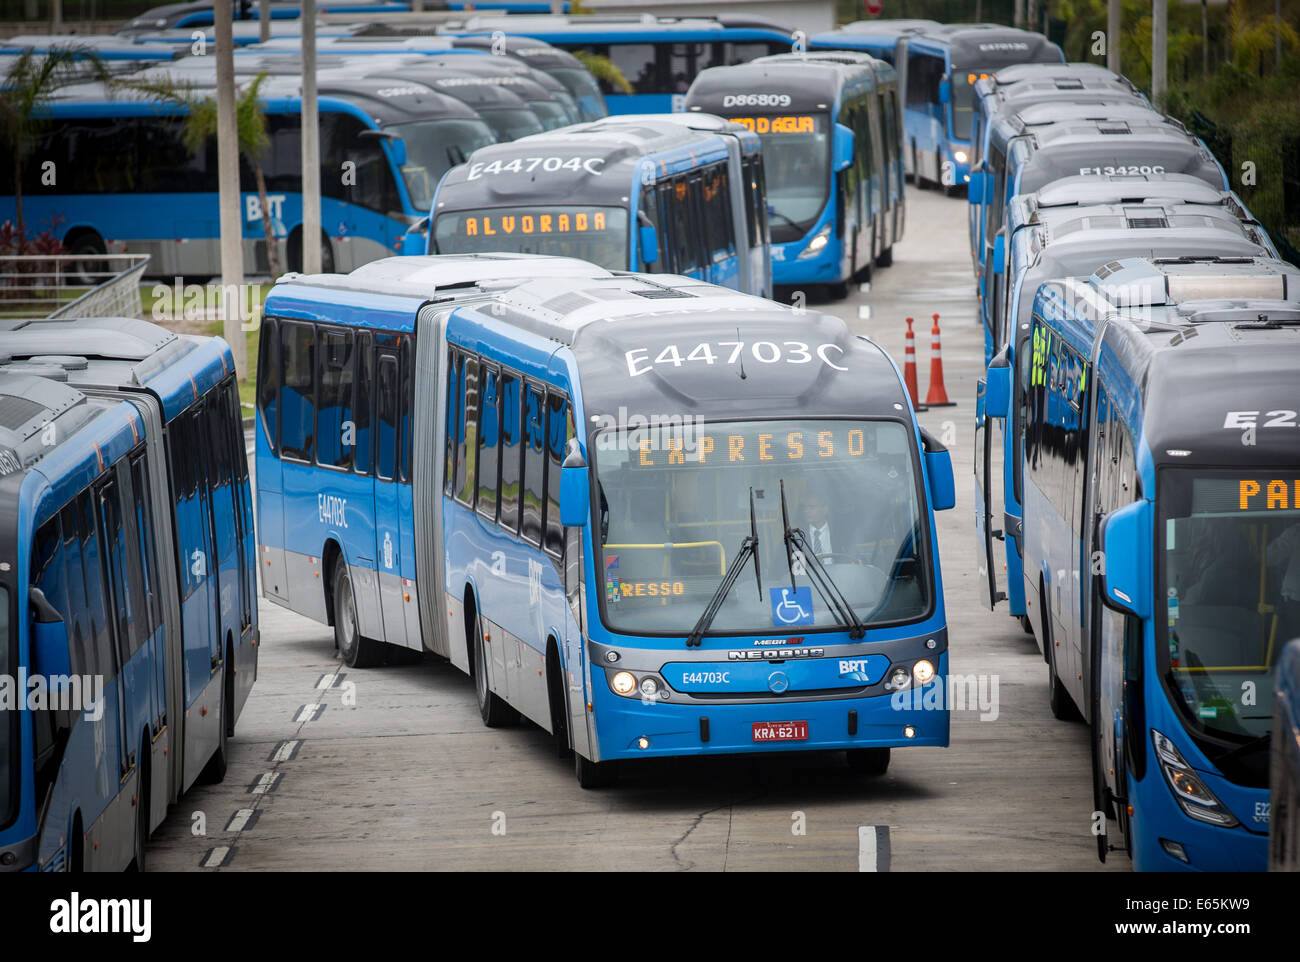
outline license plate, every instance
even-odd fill
[[[752,723],[752,737],[754,742],[807,740],[808,736],[808,725],[806,721],[783,721],[779,722],[768,722]]]

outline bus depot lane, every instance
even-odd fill
[[[663,760],[625,769],[617,786],[593,792],[578,788],[569,761],[555,758],[548,734],[529,724],[489,731],[480,721],[471,680],[430,656],[421,664],[349,670],[334,657],[332,630],[262,600],[259,674],[233,740],[231,764],[223,785],[195,787],[152,836],[149,867],[155,870],[404,870],[529,869],[854,871],[876,859],[884,836],[890,870],[1128,869],[1123,857],[1097,862],[1086,727],[1052,719],[1048,706],[1045,665],[1031,638],[1001,609],[992,613],[980,608],[973,531],[973,398],[984,352],[967,241],[965,200],[908,187],[907,230],[890,268],[876,270],[869,293],[852,286],[846,301],[808,306],[838,314],[902,363],[906,316],[915,317],[921,397],[929,386],[929,333],[934,312],[941,316],[945,386],[956,407],[934,407],[918,419],[953,452],[957,508],[936,514],[954,675],[972,678],[984,703],[953,712],[950,748],[895,750],[887,775],[875,779],[851,773],[840,755],[789,755]]]

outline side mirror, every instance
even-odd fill
[[[925,429],[921,429],[921,434],[932,510],[949,510],[955,506],[955,484],[950,454],[946,448]]]
[[[853,164],[855,147],[855,141],[854,132],[846,126],[838,123],[834,127],[833,142],[834,170],[838,172],[845,170]]]
[[[951,100],[951,91],[949,79],[945,76],[939,83],[938,97],[940,104],[949,104]]]
[[[993,259],[993,273],[1000,276],[1004,271],[1004,265],[1006,253],[1006,238],[1004,233],[1000,233],[995,237],[992,255]]]
[[[656,229],[653,224],[643,223],[638,226],[638,241],[641,262],[646,265],[651,265],[659,261],[659,248]]]
[[[405,142],[401,137],[396,137],[390,141],[390,146],[395,164],[399,169],[406,166],[408,157]]]
[[[34,671],[48,679],[58,676],[69,676],[71,672],[70,654],[66,626],[60,614],[48,601],[39,588],[30,587],[28,596],[32,617],[32,660]]]
[[[985,176],[983,170],[972,170],[969,175],[968,192],[968,198],[971,203],[981,204],[984,202]]]
[[[1011,369],[1008,358],[1008,348],[1004,347],[991,361],[986,373],[985,400],[986,416],[994,418],[1005,418],[1009,415],[1011,399]]]
[[[561,477],[560,503],[561,523],[566,527],[583,527],[587,525],[590,511],[590,492],[588,467],[576,440],[569,441],[569,452],[562,466]]]
[[[1153,566],[1151,547],[1153,532],[1153,503],[1143,499],[1117,510],[1106,519],[1100,532],[1102,601],[1112,609],[1141,618],[1147,618],[1151,612],[1151,591],[1148,582]]]

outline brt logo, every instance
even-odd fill
[[[260,199],[257,195],[246,195],[245,200],[245,218],[248,223],[256,222],[262,220],[262,211]],[[283,216],[283,204],[286,199],[285,195],[267,195],[267,205],[272,220],[281,220]]]

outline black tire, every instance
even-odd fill
[[[332,593],[334,612],[334,628],[336,647],[344,663],[353,668],[369,668],[381,662],[383,652],[382,643],[366,638],[361,634],[356,612],[355,597],[347,571],[347,566],[341,555],[335,562],[332,584]]]
[[[104,274],[108,269],[107,261],[93,259],[95,255],[106,255],[106,245],[100,236],[92,231],[80,234],[68,245],[67,252],[71,255],[80,257],[85,259],[68,262],[68,280],[79,286],[94,286],[108,279]]]
[[[616,779],[616,773],[611,762],[593,762],[583,756],[576,750],[573,754],[575,775],[581,788],[587,790],[603,788],[613,784]]]
[[[557,758],[567,759],[572,752],[567,707],[564,691],[563,672],[557,650],[553,648],[548,653],[546,671],[551,724],[553,749]]]
[[[223,673],[221,716],[219,726],[219,741],[217,749],[209,759],[200,775],[200,781],[205,784],[219,784],[223,782],[228,768],[229,755],[228,742],[228,727],[227,720],[233,710],[233,701],[230,695],[230,686],[226,684],[225,676]],[[234,666],[228,658],[222,672],[230,672]]]
[[[915,186],[919,189],[924,190],[929,188],[929,181],[923,177],[919,167],[919,154],[913,142],[912,151],[914,178],[913,178]]]
[[[1026,634],[1032,635],[1032,625],[1027,615],[1021,614],[1018,618],[1019,623]]]
[[[1049,699],[1049,707],[1054,718],[1063,721],[1081,721],[1081,716],[1072,698],[1061,682],[1055,664],[1055,642],[1049,637],[1045,637],[1045,643],[1048,647]]]
[[[486,644],[481,619],[475,614],[474,621],[475,646],[473,660],[475,691],[481,717],[485,725],[490,728],[508,727],[518,722],[520,714],[489,689],[488,678]]]
[[[842,300],[848,296],[848,281],[841,281],[826,285],[826,290],[828,298],[832,300]]]
[[[878,748],[851,749],[846,751],[846,760],[850,769],[857,774],[872,776],[884,775],[887,771],[890,762],[891,750],[887,748]]]
[[[876,265],[880,267],[888,267],[892,265],[893,261],[892,243],[891,246],[882,251],[878,256],[876,260]]]
[[[287,271],[298,273],[303,272],[303,254],[300,228],[295,230],[289,235],[286,251]],[[321,234],[321,273],[334,273],[335,265],[331,243],[327,235]]]
[[[149,790],[148,770],[143,760],[147,743],[141,743],[141,767],[137,790],[136,811],[136,823],[134,837],[134,854],[130,868],[137,872],[147,872],[147,841],[149,834]]]

